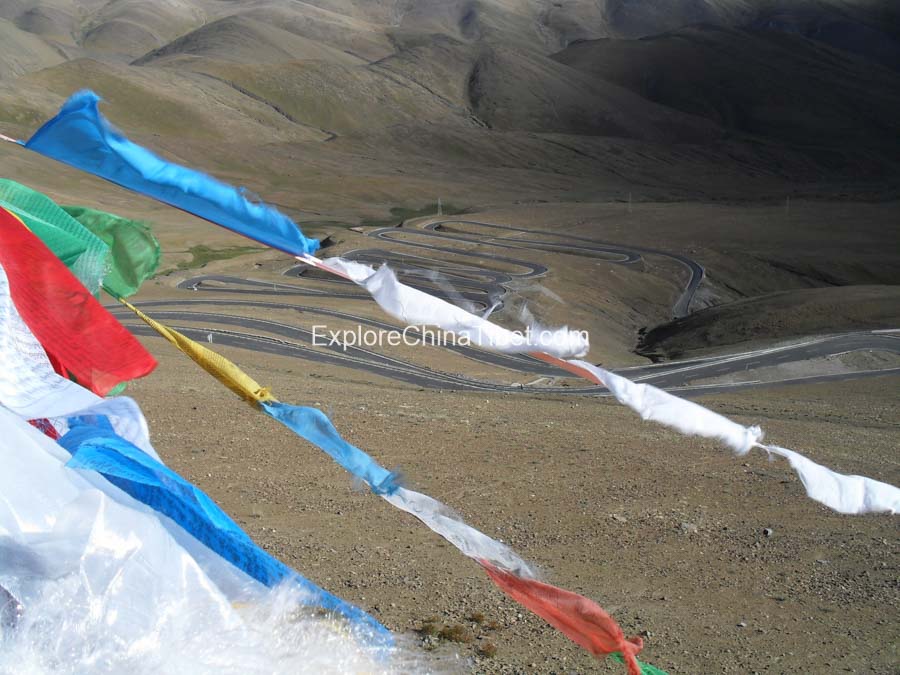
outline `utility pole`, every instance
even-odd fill
[[[442,215],[442,201],[440,197],[439,196],[437,203],[437,215],[440,216]]]
[[[627,212],[630,214],[632,211],[632,193],[633,192],[629,191],[628,196],[628,201]]]

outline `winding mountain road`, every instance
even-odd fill
[[[605,395],[605,389],[594,385],[570,385],[571,375],[531,356],[499,354],[459,343],[439,345],[468,359],[523,374],[534,380],[531,384],[502,384],[439,371],[395,358],[363,346],[331,342],[313,329],[330,319],[379,331],[397,331],[394,323],[316,306],[297,304],[294,298],[368,299],[369,295],[353,284],[298,263],[285,272],[285,276],[313,283],[274,283],[223,275],[199,275],[179,283],[179,289],[217,294],[215,298],[184,297],[137,303],[151,314],[193,338],[293,358],[348,367],[426,388],[550,394]],[[651,255],[676,261],[689,275],[673,307],[673,316],[685,316],[705,274],[702,266],[685,256],[645,247],[625,246],[557,233],[468,220],[451,219],[428,223],[424,228],[378,228],[367,236],[407,248],[421,249],[421,253],[367,248],[349,251],[342,257],[370,264],[389,263],[404,282],[476,312],[501,309],[511,284],[518,280],[539,278],[548,272],[547,266],[509,256],[509,250],[546,250],[601,259],[610,264],[632,265]],[[626,377],[688,395],[800,382],[819,382],[900,372],[900,368],[783,379],[778,381],[699,385],[694,382],[770,366],[862,350],[900,353],[900,331],[877,331],[814,337],[792,344],[715,357],[618,369]],[[297,313],[297,324],[251,317],[236,312],[256,309]],[[111,307],[137,334],[156,335],[122,307]],[[410,329],[407,335],[422,342],[434,345],[431,333]],[[464,230],[459,227],[499,230],[510,235],[501,237]],[[483,251],[485,247],[503,249],[503,256]],[[443,253],[444,259],[427,256]]]

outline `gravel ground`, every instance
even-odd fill
[[[317,406],[330,415],[343,435],[390,468],[401,468],[408,485],[455,507],[472,525],[505,542],[539,567],[547,581],[594,598],[630,633],[645,637],[643,659],[673,673],[897,673],[900,543],[895,517],[842,517],[809,500],[788,464],[755,453],[739,459],[711,443],[685,438],[645,422],[609,399],[425,391],[359,372],[215,346],[287,402]],[[157,450],[172,466],[206,490],[267,549],[322,586],[368,610],[417,649],[435,655],[435,670],[492,673],[622,672],[621,665],[594,659],[495,589],[480,568],[412,518],[362,490],[325,455],[244,404],[158,339],[145,341],[160,360],[160,370],[129,388],[148,416]],[[743,422],[762,424],[770,439],[840,471],[899,484],[900,378],[880,377],[860,381],[762,389],[706,398],[708,405]],[[567,301],[546,318],[591,328],[593,359],[622,365],[633,346],[635,326],[651,322],[677,290],[674,273],[653,261],[633,270],[545,256],[554,273],[542,282]],[[684,224],[713,228],[723,247],[743,251],[742,233],[766,226],[768,211],[667,205],[624,224],[614,210],[552,207],[563,223],[587,222],[585,233],[618,241],[650,241],[697,256],[709,270],[728,270],[727,286],[759,294],[800,282],[758,273],[742,259],[724,266],[714,250],[691,247],[692,238],[707,239]],[[438,369],[491,379],[517,377],[432,349],[428,354],[396,354]],[[161,279],[142,290],[142,299],[172,296],[173,279]],[[763,241],[777,251],[796,250],[778,238],[788,231],[774,222]],[[547,227],[549,215],[535,212],[532,223],[517,209],[509,219],[524,226]],[[343,310],[379,315],[370,303],[344,303]],[[252,277],[267,278],[281,270],[276,259],[271,270],[254,266]],[[753,227],[722,220],[737,214],[753,218]],[[297,321],[262,309],[258,318]],[[837,208],[809,207],[812,219]],[[371,243],[347,237],[342,249]],[[722,278],[704,285],[721,294]],[[228,271],[224,262],[203,271]],[[872,206],[873,221],[886,216]],[[832,265],[827,249],[820,264]]]
[[[709,443],[684,438],[642,421],[610,400],[422,391],[338,368],[306,369],[296,362],[222,348],[284,401],[322,407],[346,437],[390,468],[401,467],[408,483],[457,509],[473,525],[507,543],[542,569],[545,579],[595,599],[619,621],[627,633],[645,636],[643,659],[673,673],[897,672],[900,543],[896,519],[890,516],[842,517],[808,500],[788,464],[755,453],[738,459]],[[160,360],[159,371],[129,388],[147,414],[156,448],[167,462],[210,494],[267,549],[321,585],[368,610],[417,648],[442,656],[436,667],[487,673],[622,672],[613,662],[598,662],[497,591],[478,567],[420,524],[359,488],[326,456],[238,400],[160,341],[146,340]],[[837,384],[781,387],[706,399],[704,403],[741,421],[761,423],[771,441],[801,451],[834,469],[900,483],[897,457],[899,378],[886,377]]]

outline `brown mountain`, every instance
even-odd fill
[[[92,86],[107,100],[107,113],[136,137],[151,137],[155,148],[202,158],[210,170],[252,171],[260,186],[287,179],[324,189],[312,202],[324,207],[334,193],[323,185],[329,175],[350,175],[357,180],[341,182],[349,209],[374,200],[407,201],[411,194],[436,193],[464,201],[611,197],[631,192],[650,198],[780,195],[787,189],[810,193],[840,191],[892,194],[897,183],[900,74],[890,66],[896,39],[896,12],[885,3],[638,0],[527,2],[508,0],[335,0],[224,2],[217,0],[0,0],[0,125],[8,132],[26,136],[74,90]]]

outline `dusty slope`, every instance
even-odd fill
[[[50,42],[54,42],[69,47],[74,47],[80,34],[78,26],[78,8],[72,0],[16,0],[0,3],[0,17],[13,23],[22,30]]]
[[[329,407],[341,432],[390,467],[401,466],[412,485],[456,507],[465,517],[540,565],[548,579],[599,600],[631,634],[645,632],[645,659],[673,673],[843,672],[893,673],[897,660],[898,553],[896,527],[892,517],[844,518],[829,513],[802,497],[802,488],[785,464],[754,455],[739,460],[711,445],[683,439],[642,421],[617,405],[597,400],[545,400],[412,391],[323,368],[308,369],[223,349],[285,400]],[[147,344],[162,359],[160,371],[130,389],[147,412],[157,448],[168,462],[211,493],[262,545],[329,589],[370,609],[396,631],[413,631],[434,618],[438,627],[462,624],[475,638],[471,644],[440,643],[440,649],[472,658],[475,648],[492,642],[497,655],[475,664],[474,672],[622,672],[618,665],[599,663],[495,591],[479,569],[425,529],[371,495],[355,491],[346,475],[325,457],[251,410],[203,374],[185,380],[183,359],[157,339]],[[900,482],[894,450],[898,431],[897,378],[835,386],[793,387],[707,400],[715,409],[764,426],[772,441],[800,450],[843,471]]]
[[[14,24],[0,18],[0,44],[4,45],[0,53],[0,80],[11,80],[25,73],[53,66],[66,60],[66,57],[41,38],[37,36],[22,30]]]
[[[538,0],[314,0],[288,3],[263,0],[247,3],[224,3],[213,0],[170,0],[154,3],[154,12],[148,12],[146,4],[132,0],[8,0],[0,5],[0,16],[39,36],[72,44],[85,44],[124,55],[149,41],[162,43],[197,27],[198,23],[211,22],[233,14],[275,15],[309,36],[332,38],[358,31],[430,34],[437,33],[474,39],[487,37],[514,44],[519,48],[547,53],[557,51],[576,40],[606,37],[641,37],[700,23],[724,27],[766,26],[772,29],[799,34],[872,57],[890,60],[897,53],[898,14],[888,1],[876,0],[849,3],[843,0],[794,0],[788,3],[774,3],[770,0],[573,0],[555,3]],[[130,47],[125,37],[137,39]]]
[[[187,58],[205,56],[210,58],[241,63],[275,63],[299,60],[324,60],[336,63],[350,64],[359,63],[361,59],[318,40],[312,40],[270,23],[262,22],[246,16],[230,16],[210,23],[136,59],[134,65],[161,65],[178,57]]]
[[[136,138],[159,137],[163,144],[182,138],[202,146],[211,139],[267,137],[272,140],[322,140],[324,134],[287,121],[267,104],[235,93],[228,85],[207,78],[203,78],[176,70],[153,73],[118,63],[84,58],[66,62],[19,79],[11,90],[21,103],[45,112],[36,112],[34,116],[50,116],[57,102],[71,91],[71,82],[77,81],[81,87],[94,89],[104,98],[104,112],[121,127],[129,130]]]
[[[763,341],[854,331],[895,328],[900,327],[900,286],[869,286],[861,285],[791,291],[762,295],[698,311],[688,317],[655,327],[642,336],[638,349],[641,354],[670,358],[683,358],[699,350],[739,344],[745,346]]]
[[[542,57],[524,57],[519,53],[502,50],[490,50],[482,55],[473,65],[468,81],[468,99],[476,115],[491,127],[503,131],[558,133],[585,136],[600,136],[639,139],[653,142],[702,144],[722,137],[716,126],[657,105],[612,83],[587,77],[576,69],[569,68]]]
[[[754,27],[801,35],[816,41],[853,52],[886,64],[895,64],[900,36],[900,16],[895,3],[882,0],[864,0],[853,2],[842,0],[793,0],[786,2],[762,0],[604,0],[603,18],[611,37],[644,37],[699,24],[730,28]]]
[[[95,53],[105,53],[124,58],[133,58],[162,45],[203,24],[207,18],[207,13],[199,5],[187,0],[158,0],[148,3],[137,0],[114,0],[90,15],[82,25],[83,36],[81,42],[84,48]]]
[[[295,5],[286,5],[275,2],[264,2],[252,5],[239,13],[245,17],[278,27],[293,34],[334,47],[366,60],[374,60],[390,54],[393,50],[386,26],[368,21],[365,14],[354,11],[359,5],[351,5],[348,11],[336,12],[314,7],[306,3]]]

